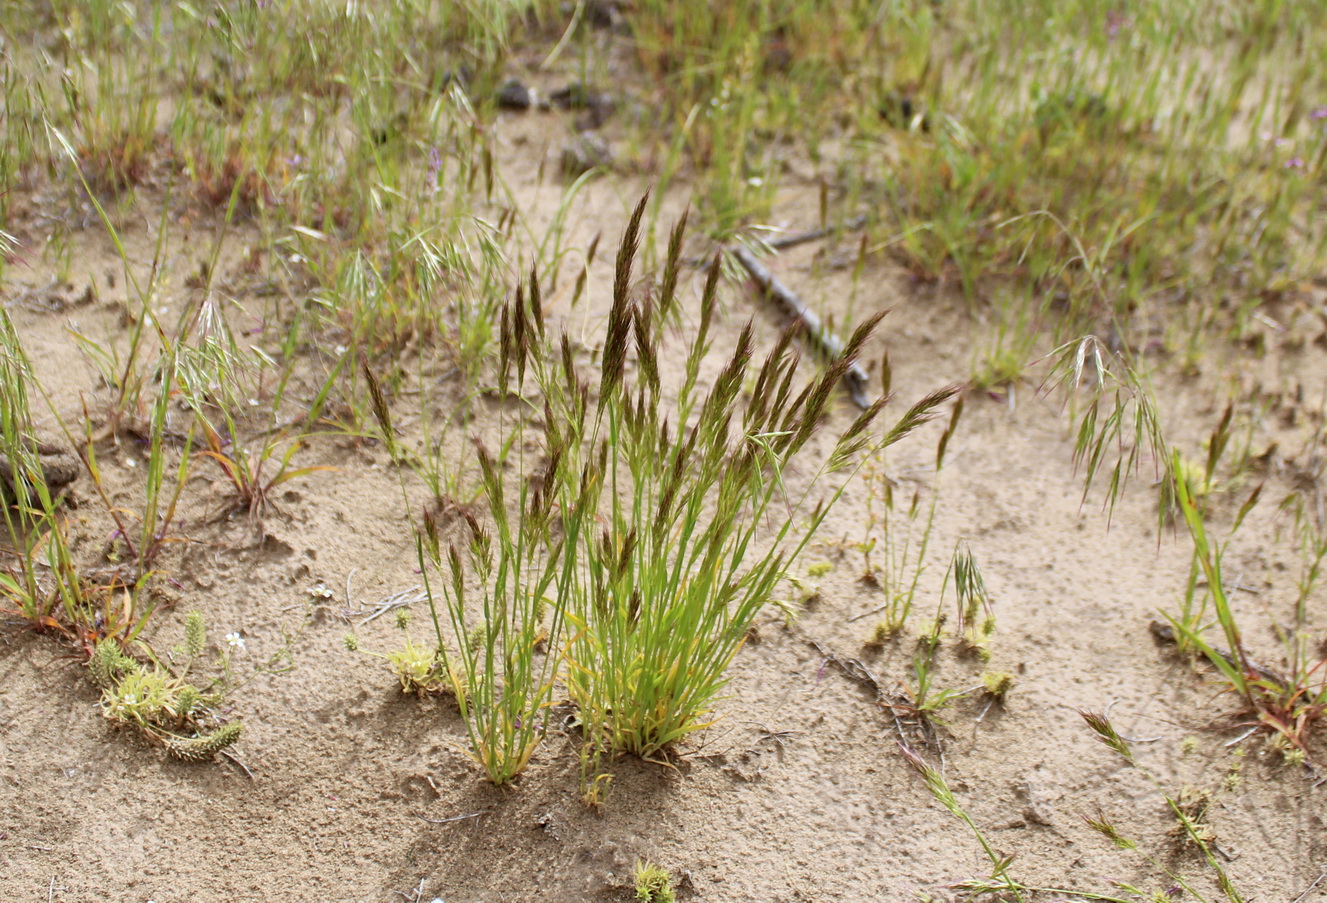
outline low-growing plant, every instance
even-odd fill
[[[436,645],[420,646],[414,643],[409,632],[409,612],[405,609],[397,609],[397,625],[405,635],[402,648],[379,654],[363,648],[358,637],[349,633],[345,639],[345,644],[350,651],[363,651],[384,659],[392,672],[399,679],[402,693],[412,693],[420,695],[442,693],[453,693],[459,684],[449,672],[447,658]]]
[[[1162,797],[1175,819],[1179,834],[1200,851],[1204,860],[1213,873],[1223,897],[1229,903],[1243,903],[1244,898],[1231,880],[1213,846],[1211,831],[1199,820],[1207,805],[1191,796],[1173,797],[1165,791],[1158,779],[1136,759],[1128,743],[1116,730],[1104,714],[1082,712],[1082,717],[1106,747],[1120,756],[1152,785]],[[1093,818],[1085,818],[1088,825],[1111,840],[1119,849],[1138,850],[1137,843],[1122,834],[1103,814]],[[1207,898],[1196,889],[1186,877],[1165,866],[1156,858],[1144,853],[1145,858],[1196,899],[1204,902]],[[1143,896],[1142,892],[1126,885],[1125,889]]]
[[[940,646],[942,621],[936,621],[931,631],[919,638],[917,648],[914,653],[912,666],[913,674],[911,682],[906,686],[907,698],[907,708],[918,720],[924,731],[939,720],[939,714],[947,707],[968,694],[970,690],[936,686],[936,654]]]
[[[974,655],[984,663],[990,659],[989,640],[995,629],[995,622],[984,580],[971,552],[965,543],[959,542],[956,547],[941,587],[936,614],[918,640],[913,656],[912,679],[905,684],[906,701],[902,706],[916,716],[925,731],[943,709],[960,699],[975,693],[984,693],[993,701],[1002,700],[1013,685],[1012,676],[996,672],[983,672],[980,683],[964,688],[936,687],[937,656],[942,644],[949,617],[944,608],[945,600],[951,577],[954,583],[958,626],[955,634],[964,652]]]
[[[638,860],[633,868],[633,881],[636,900],[640,903],[675,903],[676,898],[673,877],[669,871],[646,860]]]
[[[126,316],[130,324],[126,348],[111,340],[100,342],[71,329],[81,349],[112,392],[97,439],[115,437],[123,429],[140,424],[150,403],[145,394],[155,372],[146,362],[155,342],[164,348],[168,343],[166,333],[156,314],[155,305],[159,300],[163,268],[159,266],[164,257],[169,228],[169,190],[164,201],[157,225],[153,267],[146,281],[142,281],[134,270],[120,232],[83,172],[78,155],[65,135],[47,123],[54,144],[60,147],[65,157],[75,168],[86,197],[93,206],[115,249],[122,266],[122,277],[127,289]]]
[[[292,460],[303,446],[303,437],[318,419],[330,388],[330,379],[294,429],[280,423],[282,404],[292,362],[287,363],[270,398],[258,399],[265,394],[260,373],[267,360],[264,356],[246,354],[240,347],[217,300],[208,293],[181,327],[179,339],[173,346],[175,363],[172,382],[192,414],[202,441],[201,455],[217,464],[234,492],[234,505],[257,522],[269,508],[275,491],[286,482],[333,468],[318,465],[295,467]],[[255,408],[262,418],[257,429],[249,425]],[[291,332],[298,333],[298,323]]]
[[[97,642],[88,661],[89,677],[102,691],[102,710],[105,717],[118,724],[132,727],[163,747],[174,757],[193,762],[208,761],[238,740],[243,731],[242,722],[224,720],[218,712],[225,697],[215,681],[207,690],[185,681],[184,677],[204,651],[206,643],[204,622],[200,613],[192,611],[187,618],[184,649],[188,659],[180,674],[153,656],[146,663],[127,653],[119,640],[109,636]]]
[[[1151,465],[1159,490],[1158,529],[1162,528],[1174,511],[1173,480],[1169,479],[1171,453],[1148,382],[1126,354],[1111,352],[1099,337],[1089,335],[1061,346],[1052,353],[1052,368],[1043,386],[1062,393],[1068,406],[1074,440],[1073,459],[1083,481],[1082,502],[1086,502],[1103,471],[1108,472],[1103,505],[1109,520],[1119,497],[1147,463]]]
[[[1225,542],[1213,542],[1208,525],[1209,514],[1203,500],[1215,485],[1215,472],[1232,436],[1232,408],[1228,406],[1207,441],[1205,463],[1199,467],[1187,462],[1181,450],[1168,442],[1148,386],[1126,358],[1105,353],[1099,341],[1090,337],[1062,348],[1051,376],[1071,397],[1076,424],[1075,459],[1083,469],[1085,498],[1101,468],[1111,467],[1105,502],[1110,510],[1144,460],[1150,458],[1158,478],[1158,517],[1161,525],[1174,514],[1182,520],[1193,545],[1193,559],[1178,615],[1162,612],[1170,626],[1168,634],[1182,650],[1198,652],[1229,684],[1255,728],[1266,730],[1302,760],[1307,760],[1306,731],[1327,713],[1327,662],[1311,639],[1306,601],[1317,583],[1327,544],[1316,538],[1322,534],[1300,506],[1297,521],[1304,572],[1301,576],[1292,631],[1276,628],[1286,650],[1287,674],[1254,662],[1243,644],[1241,627],[1231,605],[1222,567],[1229,543],[1261,496],[1262,484],[1251,491],[1235,514]],[[1211,643],[1205,634],[1211,626],[1219,627],[1225,647]],[[1086,405],[1077,395],[1086,387]],[[1200,594],[1199,576],[1205,583],[1205,593]],[[1209,623],[1208,604],[1215,623]],[[1298,508],[1291,495],[1290,509]]]
[[[950,569],[945,581],[946,586],[951,575],[954,583],[959,637],[966,648],[988,661],[990,655],[988,642],[995,629],[995,618],[988,590],[974,556],[966,543],[960,542],[955,550]]]
[[[927,567],[927,553],[940,493],[938,486],[933,486],[929,503],[923,506],[921,490],[914,490],[905,510],[896,511],[895,481],[883,472],[874,469],[868,476],[868,535],[856,545],[864,557],[863,581],[880,589],[885,598],[884,603],[853,620],[880,615],[872,630],[872,644],[881,645],[903,630],[910,616],[920,581]]]

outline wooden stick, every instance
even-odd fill
[[[785,235],[773,238],[764,243],[773,250],[782,250],[813,241],[845,231],[855,231],[864,227],[867,221],[863,214],[853,218],[840,226],[830,227]]]
[[[829,361],[836,362],[842,357],[844,348],[842,340],[821,322],[819,317],[812,311],[789,289],[785,286],[745,247],[739,246],[733,249],[733,256],[750,274],[765,294],[774,300],[792,317],[801,324],[811,344],[820,355]],[[853,401],[862,409],[870,408],[871,403],[866,390],[869,378],[864,369],[854,361],[843,378]]]

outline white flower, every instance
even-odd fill
[[[231,647],[239,650],[244,651],[246,644],[246,640],[237,632],[226,634],[225,639]]]

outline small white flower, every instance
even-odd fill
[[[243,651],[246,645],[246,640],[237,632],[227,634],[225,638],[228,644],[233,648]]]

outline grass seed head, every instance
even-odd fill
[[[700,327],[698,331],[696,341],[698,345],[704,342],[708,334],[717,305],[717,292],[719,280],[722,270],[722,253],[717,251],[706,273],[706,278],[702,294],[702,310]]]
[[[240,737],[243,731],[242,722],[235,721],[224,725],[207,735],[190,738],[169,738],[164,745],[172,756],[185,761],[198,763],[210,761],[219,753],[235,743]]]
[[[622,380],[625,368],[627,343],[633,320],[629,300],[624,299],[621,305],[615,302],[609,316],[608,331],[601,358],[600,405],[609,404]]]
[[[361,367],[364,376],[369,389],[372,408],[390,456],[394,461],[398,459],[398,448],[389,410],[384,394],[378,381],[365,360]]]
[[[916,429],[933,419],[936,415],[936,409],[960,391],[958,386],[949,386],[928,394],[910,408],[886,435],[883,444],[889,446],[899,442]]]
[[[1104,744],[1124,758],[1132,764],[1134,761],[1132,753],[1127,744],[1114,728],[1110,721],[1103,714],[1085,711],[1081,711],[1080,714]]]
[[[127,675],[137,670],[139,666],[137,662],[123,652],[118,641],[111,638],[105,638],[97,642],[88,664],[91,678],[96,685],[103,689],[109,689],[115,686]]]
[[[847,342],[841,355],[841,360],[852,362],[858,358],[865,344],[883,318],[890,312],[886,309],[877,312],[857,326]]]
[[[670,234],[663,277],[660,292],[659,317],[661,322],[666,322],[675,305],[677,284],[682,262],[682,247],[689,211],[683,213]]]
[[[660,387],[660,377],[656,347],[649,334],[648,315],[638,308],[634,311],[633,322],[637,359],[645,378],[646,384],[657,397]]]
[[[499,369],[500,387],[505,397],[510,376],[510,369],[513,352],[513,339],[511,325],[510,304],[503,304],[500,315]]]
[[[529,300],[531,316],[540,341],[545,337],[545,324],[541,291],[535,264],[532,263],[530,273],[530,285]]]
[[[203,614],[195,609],[187,614],[185,627],[186,651],[191,660],[201,655],[205,647],[206,634]]]
[[[619,248],[616,260],[613,293],[613,303],[615,308],[625,308],[629,299],[629,291],[633,264],[638,251],[641,223],[649,196],[647,191],[641,198],[631,216]]]
[[[1110,840],[1117,848],[1127,850],[1136,848],[1136,843],[1120,833],[1118,829],[1099,809],[1096,817],[1084,816],[1084,820],[1087,825]]]
[[[569,336],[563,331],[560,340],[560,354],[565,388],[569,397],[575,394],[578,378]],[[551,411],[546,410],[545,423],[552,423]]]
[[[518,284],[513,308],[512,339],[514,358],[517,374],[517,386],[523,386],[527,362],[532,344],[531,331],[529,327],[525,296],[525,289],[523,284]]]
[[[935,466],[937,471],[942,467],[946,451],[950,441],[955,432],[962,413],[966,396],[960,393],[953,407],[948,424],[937,445],[936,462]]]
[[[423,521],[422,536],[423,544],[432,561],[436,562],[440,560],[440,540],[438,528],[437,517],[432,507],[424,509],[422,520]]]

